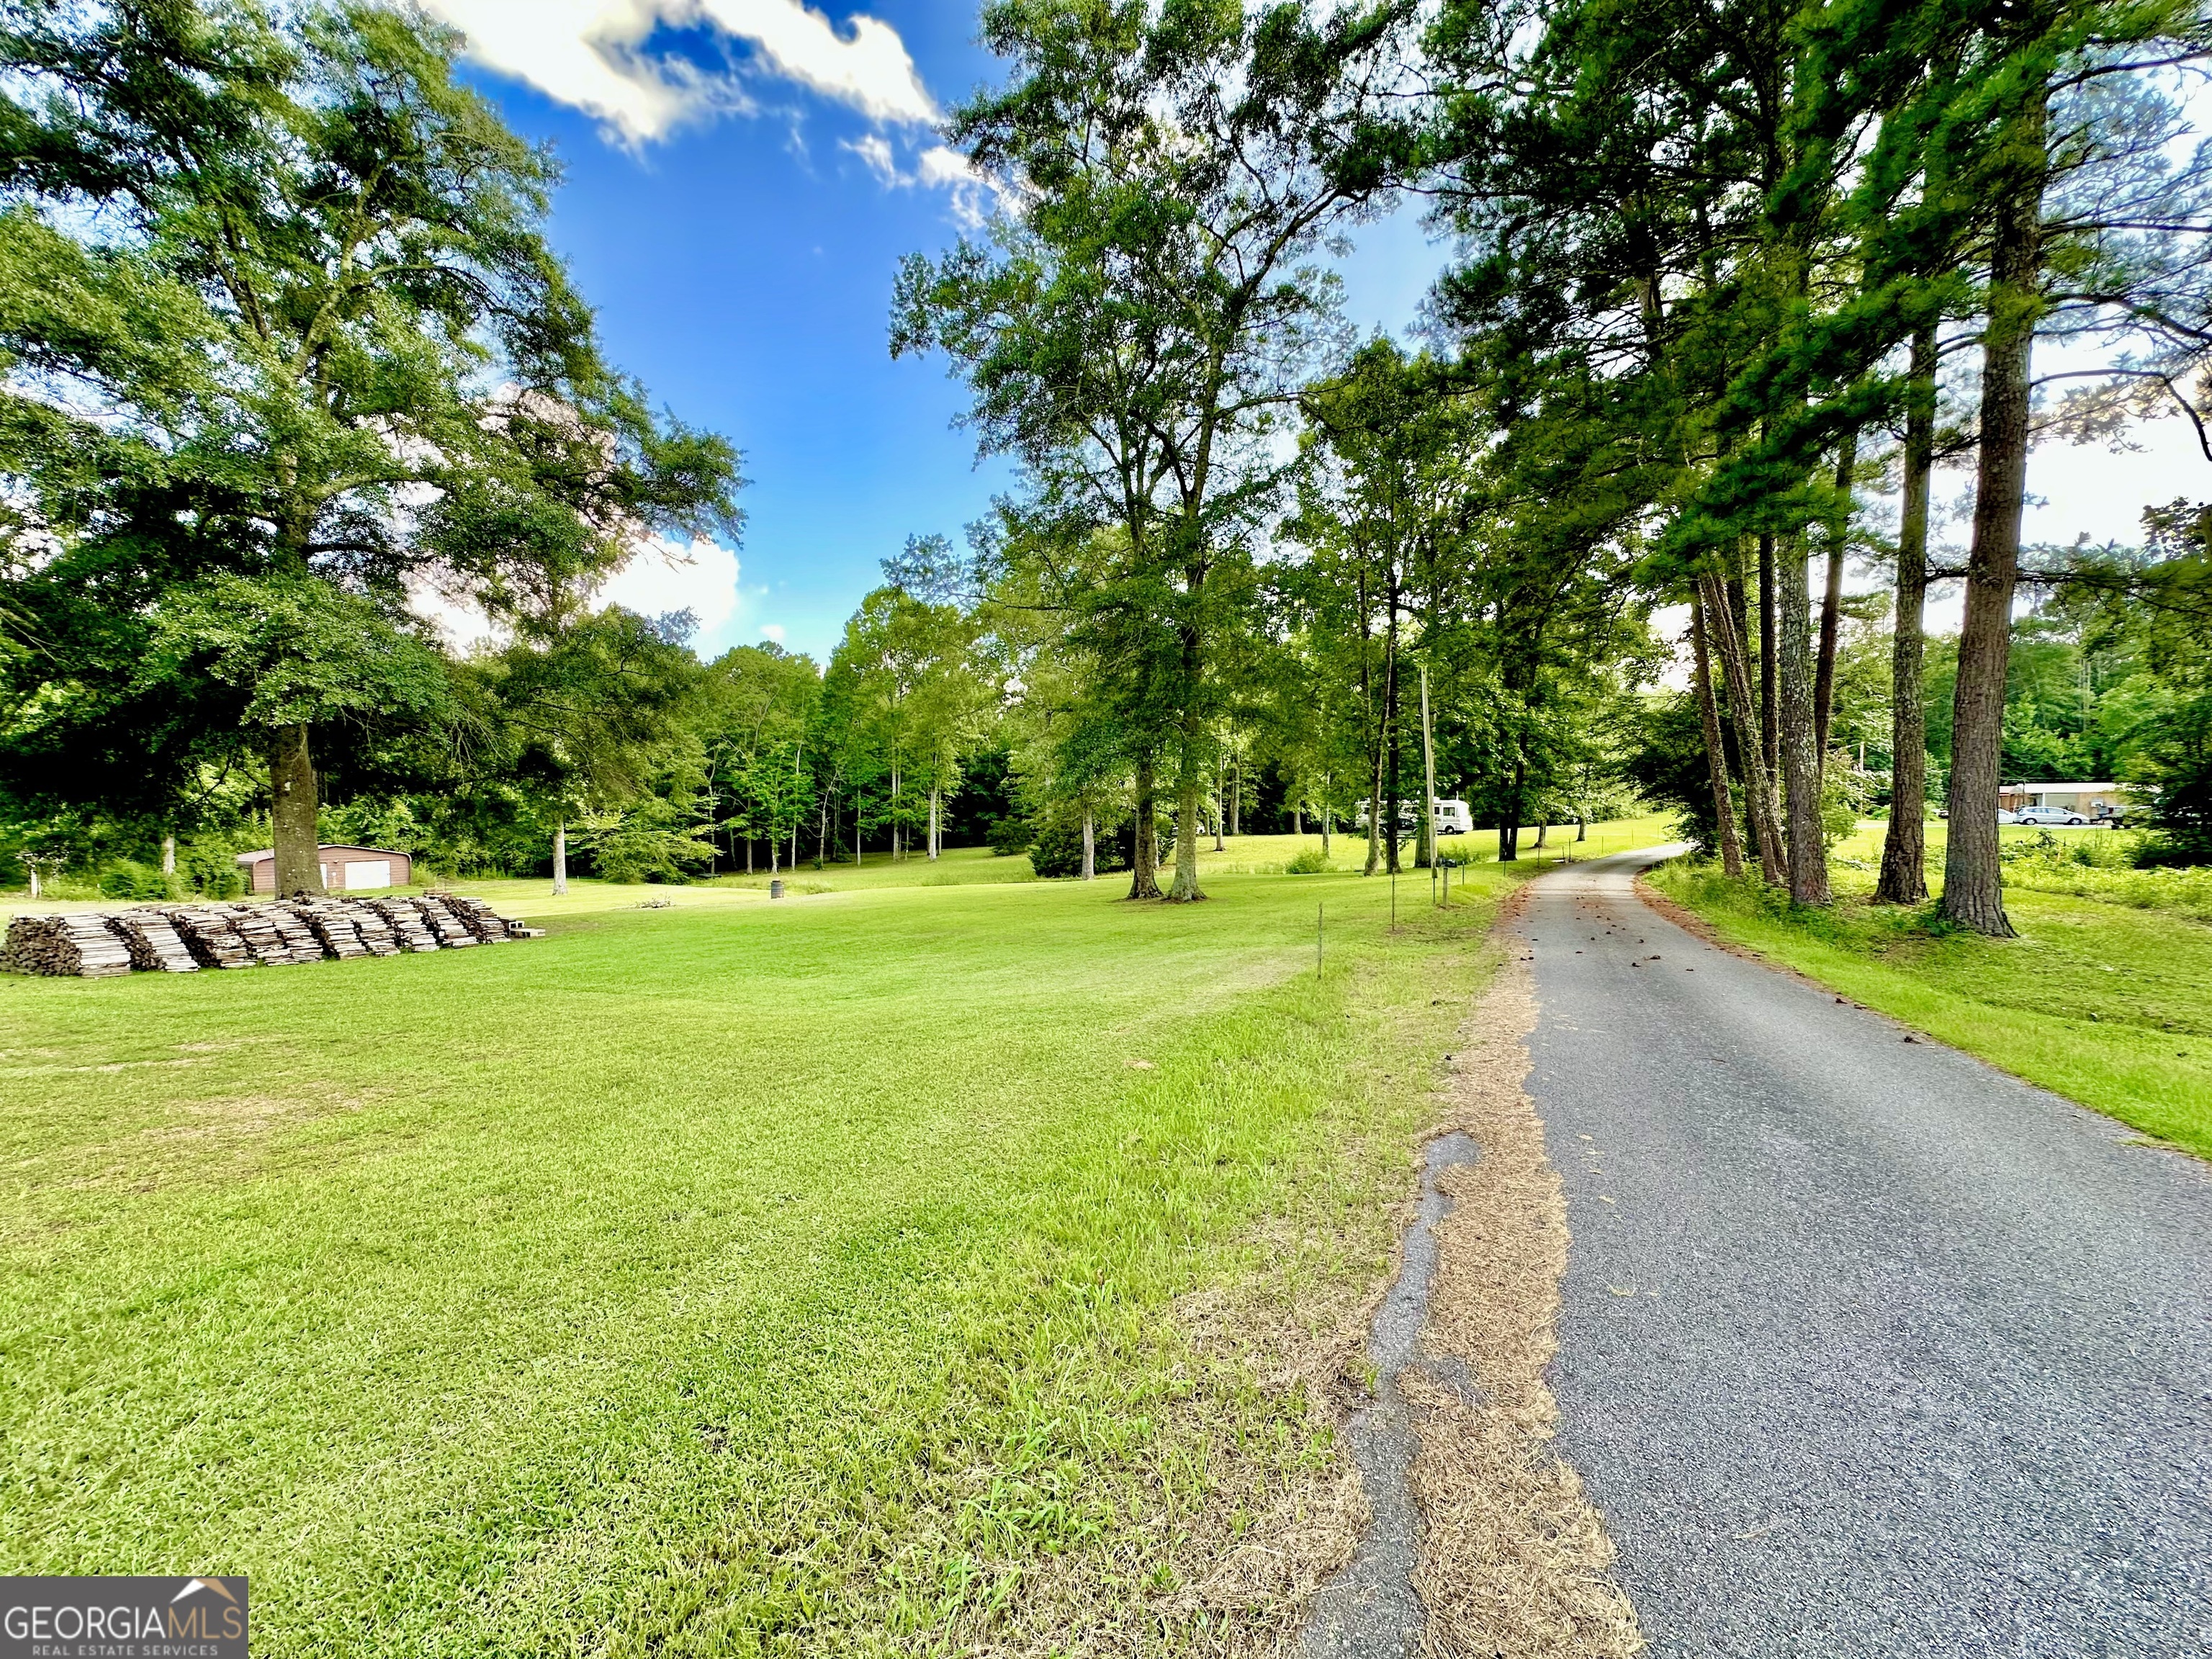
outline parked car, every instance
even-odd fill
[[[2000,808],[1996,813],[1996,821],[1999,825],[2016,824],[2023,821],[2019,813],[2011,810]],[[1938,817],[1948,818],[1948,810],[1940,810]]]
[[[2080,810],[2049,805],[2030,805],[2019,810],[2015,822],[2029,824],[2082,826],[2089,821]]]

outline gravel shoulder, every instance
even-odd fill
[[[1620,1552],[1617,1571],[1656,1653],[1690,1655],[2174,1655],[2212,1651],[2212,1170],[2134,1142],[2122,1127],[1687,933],[1641,901],[1632,878],[1657,852],[1602,860],[1537,881],[1520,916],[1540,1005],[1528,1085],[1565,1188],[1571,1245],[1550,1381],[1563,1418],[1558,1448],[1581,1474]]]

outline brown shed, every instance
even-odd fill
[[[411,856],[401,851],[354,846],[325,844],[319,848],[323,884],[330,892],[405,886],[412,882]],[[275,891],[275,863],[273,849],[264,849],[237,855],[236,863],[247,873],[251,892],[269,893]]]

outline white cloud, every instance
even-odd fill
[[[758,631],[763,638],[780,645],[786,640],[786,629],[782,624],[762,624]]]
[[[886,188],[925,187],[946,191],[955,218],[971,230],[983,223],[994,199],[1005,199],[996,182],[976,173],[966,158],[946,145],[934,144],[920,152],[912,173],[899,168],[891,146],[881,134],[870,133],[859,139],[842,141],[842,147],[858,156]]]
[[[890,143],[879,134],[871,133],[855,141],[843,141],[843,147],[859,156],[887,188],[902,186],[915,182],[898,170]]]
[[[900,36],[890,26],[865,15],[852,17],[849,37],[840,34],[827,16],[795,0],[696,0],[703,18],[754,46],[779,74],[860,111],[872,119],[893,124],[927,125],[939,118],[938,107],[922,84]]]
[[[684,123],[755,108],[739,77],[749,74],[787,80],[853,108],[878,124],[919,126],[935,123],[939,114],[896,30],[874,17],[854,15],[842,33],[825,15],[796,0],[425,0],[429,10],[465,33],[471,58],[599,118],[612,135],[633,145],[659,140]],[[657,28],[713,30],[748,49],[740,68],[713,74],[680,58],[644,50]]]
[[[647,617],[688,609],[698,617],[700,638],[709,637],[732,617],[738,604],[739,560],[734,552],[711,541],[696,541],[683,548],[656,538],[643,544],[596,596],[602,604],[618,605]]]

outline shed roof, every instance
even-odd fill
[[[358,853],[388,858],[410,858],[410,854],[400,850],[382,848],[350,844],[319,844],[319,855],[334,853]],[[237,854],[234,861],[243,866],[274,858],[274,848],[257,850]]]

